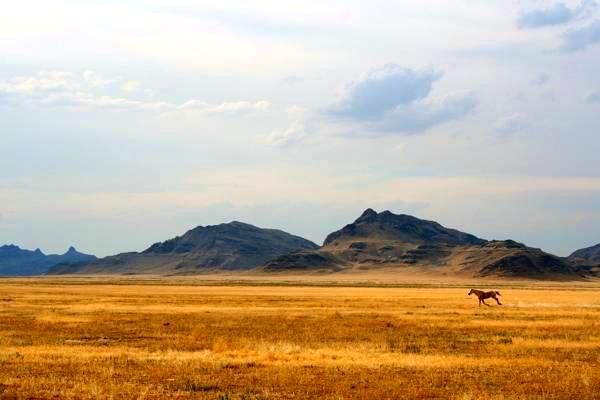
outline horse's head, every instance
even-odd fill
[[[473,289],[471,289],[468,294],[469,296],[472,295],[473,291]]]
[[[501,293],[497,291],[494,292],[499,296],[501,296]]]

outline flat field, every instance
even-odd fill
[[[420,284],[379,287],[375,285],[294,283],[174,280],[30,279],[0,279],[0,398],[71,399],[105,398],[182,399],[446,399],[600,399],[600,286],[592,284],[498,284],[504,306],[478,307],[476,299],[467,297],[468,284]]]

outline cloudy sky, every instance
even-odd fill
[[[236,220],[283,229],[321,243],[326,234],[352,221],[366,208],[412,214],[490,239],[511,238],[561,255],[600,242],[600,6],[591,0],[559,2],[536,0],[311,1],[263,0],[23,0],[4,5],[0,20],[0,242],[63,253],[69,245],[100,255],[143,249],[154,242],[178,235],[193,227]]]

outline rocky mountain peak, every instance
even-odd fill
[[[79,253],[74,246],[69,246],[68,250],[66,251],[65,255],[72,254],[74,254]]]
[[[324,245],[340,240],[354,240],[360,238],[366,238],[382,240],[395,240],[413,244],[434,243],[442,243],[451,245],[474,244],[484,244],[485,240],[480,239],[475,236],[452,229],[446,228],[437,222],[424,220],[406,214],[395,214],[389,211],[378,213],[369,208],[353,223],[346,226],[340,230],[332,233],[325,240]]]
[[[34,250],[26,250],[14,245],[8,245],[4,246],[0,246],[0,275],[36,275],[45,273],[54,266],[63,263],[68,263],[96,260],[96,256],[80,253],[72,246],[62,255],[50,254],[46,256],[38,247]]]
[[[368,207],[355,222],[357,224],[362,222],[366,222],[373,221],[378,217],[378,213],[372,209]]]

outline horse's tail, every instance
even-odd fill
[[[497,291],[494,292],[499,296],[501,296],[501,293]]]

